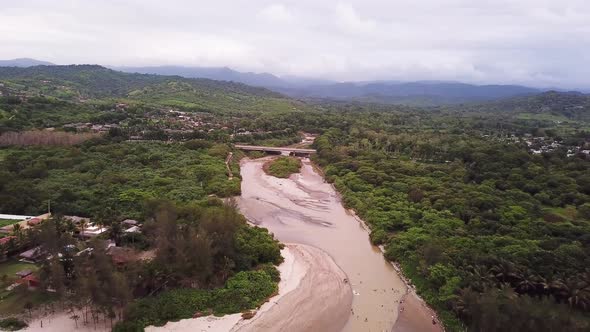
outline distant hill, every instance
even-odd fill
[[[296,88],[316,85],[331,84],[336,83],[332,81],[300,77],[287,75],[282,77],[267,73],[240,72],[227,67],[196,67],[174,66],[150,66],[146,67],[112,67],[112,69],[119,70],[124,72],[163,75],[175,75],[190,78],[205,78],[224,81],[237,82],[249,85],[268,88],[276,91],[283,89]]]
[[[184,78],[179,76],[170,76],[126,73],[109,69],[98,65],[69,65],[67,66],[40,66],[24,68],[12,67],[0,67],[0,82],[4,85],[3,89],[21,94],[54,96],[63,99],[114,98],[123,98],[157,104],[202,111],[278,111],[299,109],[303,104],[267,89],[238,83],[203,79]]]
[[[275,90],[294,97],[305,98],[323,98],[341,100],[351,100],[399,104],[413,104],[422,106],[444,104],[452,104],[500,99],[510,97],[537,94],[542,90],[516,85],[478,85],[450,82],[426,82],[377,82],[355,83],[341,83],[325,85],[311,86],[300,88],[280,88]]]
[[[190,78],[204,78],[216,80],[237,82],[255,86],[269,87],[274,86],[285,86],[289,85],[278,77],[271,74],[265,73],[239,72],[226,67],[194,67],[172,66],[156,66],[154,67],[114,67],[113,69],[119,70],[124,72],[163,75],[175,75]]]
[[[315,99],[349,100],[393,104],[407,104],[421,106],[425,106],[493,100],[516,96],[529,95],[541,92],[541,90],[517,85],[476,85],[452,82],[427,81],[411,82],[387,81],[349,82],[339,83],[327,80],[311,79],[292,76],[279,77],[268,73],[261,73],[241,72],[225,67],[193,67],[171,66],[158,66],[154,67],[120,67],[115,69],[127,72],[164,75],[175,75],[193,78],[207,78],[217,80],[238,82],[254,86],[264,87],[296,98]]]
[[[0,67],[29,67],[42,65],[47,66],[55,65],[52,63],[29,58],[16,58],[18,59],[6,60],[0,60]]]

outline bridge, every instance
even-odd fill
[[[316,149],[303,149],[299,148],[279,147],[255,146],[249,145],[245,145],[235,144],[235,148],[246,151],[258,151],[277,154],[281,154],[299,156],[307,157],[312,154],[316,153]]]

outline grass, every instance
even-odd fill
[[[0,315],[4,316],[12,314],[17,314],[22,312],[26,303],[31,302],[35,306],[49,300],[48,295],[37,291],[29,291],[24,287],[21,286],[16,288],[11,291],[7,291],[6,287],[18,280],[16,273],[20,271],[29,269],[34,271],[38,270],[38,266],[29,263],[25,263],[14,260],[10,260],[0,264],[0,276],[2,279],[0,282]]]
[[[264,166],[266,173],[273,176],[281,178],[288,178],[291,174],[298,173],[301,167],[301,163],[300,159],[292,157],[280,157],[271,161]]]
[[[38,268],[39,267],[34,264],[26,263],[14,260],[9,260],[9,261],[2,263],[0,263],[0,276],[4,275],[5,274],[9,275],[13,275],[17,272],[25,269],[29,269],[34,271],[38,269]]]
[[[23,220],[6,219],[0,219],[0,227],[2,227],[14,224],[19,222]]]

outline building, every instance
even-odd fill
[[[40,284],[40,281],[38,277],[33,274],[30,274],[25,277],[19,280],[19,284],[20,283],[24,285],[30,290],[34,290],[38,288]]]
[[[22,259],[21,260],[29,262],[33,262],[33,263],[38,261],[44,256],[44,252],[40,246],[33,248],[23,252],[18,256]]]
[[[106,232],[107,228],[97,226],[97,225],[92,224],[87,227],[82,231],[81,230],[80,235],[81,237],[90,238],[96,237]]]
[[[140,223],[136,220],[128,219],[122,221],[122,224],[129,226],[135,226],[139,224]]]
[[[37,217],[27,220],[27,225],[32,227],[37,225],[40,224],[43,220]]]
[[[3,238],[0,238],[0,245],[4,246],[8,244],[11,240],[15,240],[16,242],[17,237],[15,236],[7,236]]]
[[[137,226],[133,226],[129,228],[123,231],[126,233],[141,233],[141,229]]]
[[[28,276],[33,273],[33,271],[29,269],[25,269],[27,270],[22,270],[16,273],[17,276],[22,279]]]
[[[90,218],[75,216],[64,216],[63,218],[72,222],[76,225],[80,225],[83,222],[87,222],[85,223],[90,224]]]
[[[13,225],[6,225],[8,226],[4,226],[0,228],[0,233],[7,234],[11,234],[13,229]]]

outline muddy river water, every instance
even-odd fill
[[[331,185],[325,182],[322,176],[315,171],[308,160],[304,160],[301,173],[292,175],[290,179],[281,179],[266,175],[262,168],[268,158],[254,160],[246,159],[241,160],[242,194],[238,201],[239,208],[250,221],[270,230],[281,242],[307,244],[327,252],[347,275],[354,294],[350,317],[342,331],[391,331],[398,316],[400,300],[406,291],[406,286],[394,269],[384,258],[380,250],[370,244],[368,233],[356,217],[343,207],[339,197]]]

